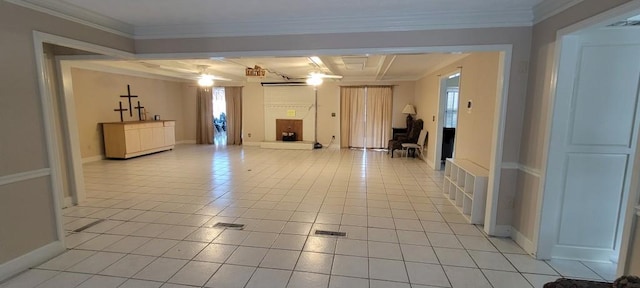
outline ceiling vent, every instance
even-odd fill
[[[342,60],[346,70],[357,71],[362,71],[365,67],[368,59],[367,57],[355,56],[344,56],[346,57],[342,57]]]

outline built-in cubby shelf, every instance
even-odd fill
[[[486,195],[488,180],[488,170],[485,169],[470,161],[462,159],[450,159],[446,159],[443,188],[443,192],[449,200],[463,215],[471,224],[483,224],[485,215]]]

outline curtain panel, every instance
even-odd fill
[[[386,148],[387,142],[391,137],[392,125],[393,90],[392,86],[350,86],[345,87],[341,87],[341,147],[346,148]]]
[[[392,87],[367,87],[366,96],[366,127],[365,131],[366,145],[367,148],[386,148],[392,132],[392,118],[393,94]]]
[[[197,105],[196,110],[196,144],[213,144],[213,117],[212,92],[212,88],[197,87],[196,102]]]
[[[362,147],[364,139],[358,140],[358,135],[363,135],[364,131],[364,87],[341,87],[341,118],[340,145],[342,148],[357,147]]]
[[[242,87],[225,87],[225,94],[227,117],[227,145],[242,145]]]

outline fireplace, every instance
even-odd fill
[[[299,119],[276,119],[276,141],[303,141],[303,120]]]

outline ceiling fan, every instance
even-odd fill
[[[322,73],[316,72],[312,72],[310,73],[309,73],[307,78],[320,78],[337,79],[341,79],[344,77],[340,75],[335,75]]]
[[[308,85],[317,86],[323,83],[323,79],[342,79],[343,77],[344,76],[337,75],[333,75],[315,72],[310,72],[306,79],[306,82]]]

